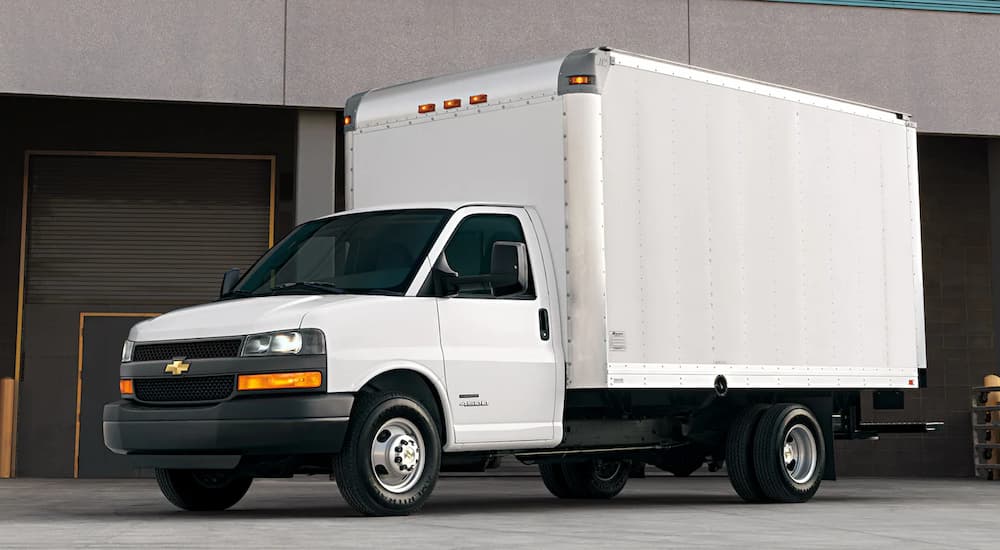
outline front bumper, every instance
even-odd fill
[[[209,405],[171,406],[151,406],[128,401],[116,401],[105,406],[103,416],[104,442],[111,451],[131,457],[136,465],[171,468],[234,468],[246,455],[275,455],[330,454],[340,452],[355,395],[343,393],[325,394],[241,397]]]

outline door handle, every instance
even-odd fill
[[[548,312],[546,308],[542,308],[538,310],[539,329],[539,333],[541,340],[548,341],[550,336],[549,319]]]

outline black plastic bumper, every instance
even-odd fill
[[[159,407],[139,404],[129,401],[117,401],[104,406],[103,423],[105,445],[114,452],[132,457],[137,465],[178,468],[231,468],[236,466],[244,455],[289,455],[338,453],[341,448],[354,399],[354,394],[299,394],[282,396],[242,397],[211,405]]]

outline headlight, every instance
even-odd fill
[[[324,334],[318,329],[302,329],[300,330],[275,332],[247,336],[242,349],[241,356],[287,355],[289,354],[308,355],[324,354],[326,351]]]
[[[123,363],[132,361],[132,357],[134,346],[134,341],[126,340],[123,345],[122,353],[121,358],[121,362]]]

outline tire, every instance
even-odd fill
[[[770,408],[761,418],[754,440],[754,467],[763,493],[772,501],[784,503],[805,502],[812,498],[818,489],[823,478],[826,454],[822,430],[816,418],[807,407],[797,404],[778,404]]]
[[[351,423],[340,453],[332,462],[337,485],[343,497],[352,508],[365,516],[390,516],[407,515],[418,511],[429,497],[437,481],[441,463],[441,444],[439,428],[434,418],[420,402],[402,393],[388,392],[361,396],[355,403]]]
[[[227,509],[239,502],[252,484],[253,478],[248,476],[239,476],[225,470],[185,470],[156,468],[153,473],[163,495],[173,504],[179,508],[190,511],[219,511]]]
[[[608,499],[612,498],[621,492],[629,479],[630,462],[625,460],[614,460],[606,461],[599,459],[578,462],[571,462],[562,464],[562,473],[573,496],[567,498],[600,499]]]
[[[577,493],[569,484],[563,472],[563,465],[558,463],[540,463],[539,470],[544,484],[551,494],[558,498],[564,499],[579,498],[583,495]]]
[[[759,425],[759,421],[769,406],[761,404],[755,404],[747,407],[738,413],[736,420],[731,424],[727,437],[725,460],[727,466],[728,476],[733,487],[742,500],[749,503],[762,502],[768,500],[759,483],[754,465],[754,437]]]

